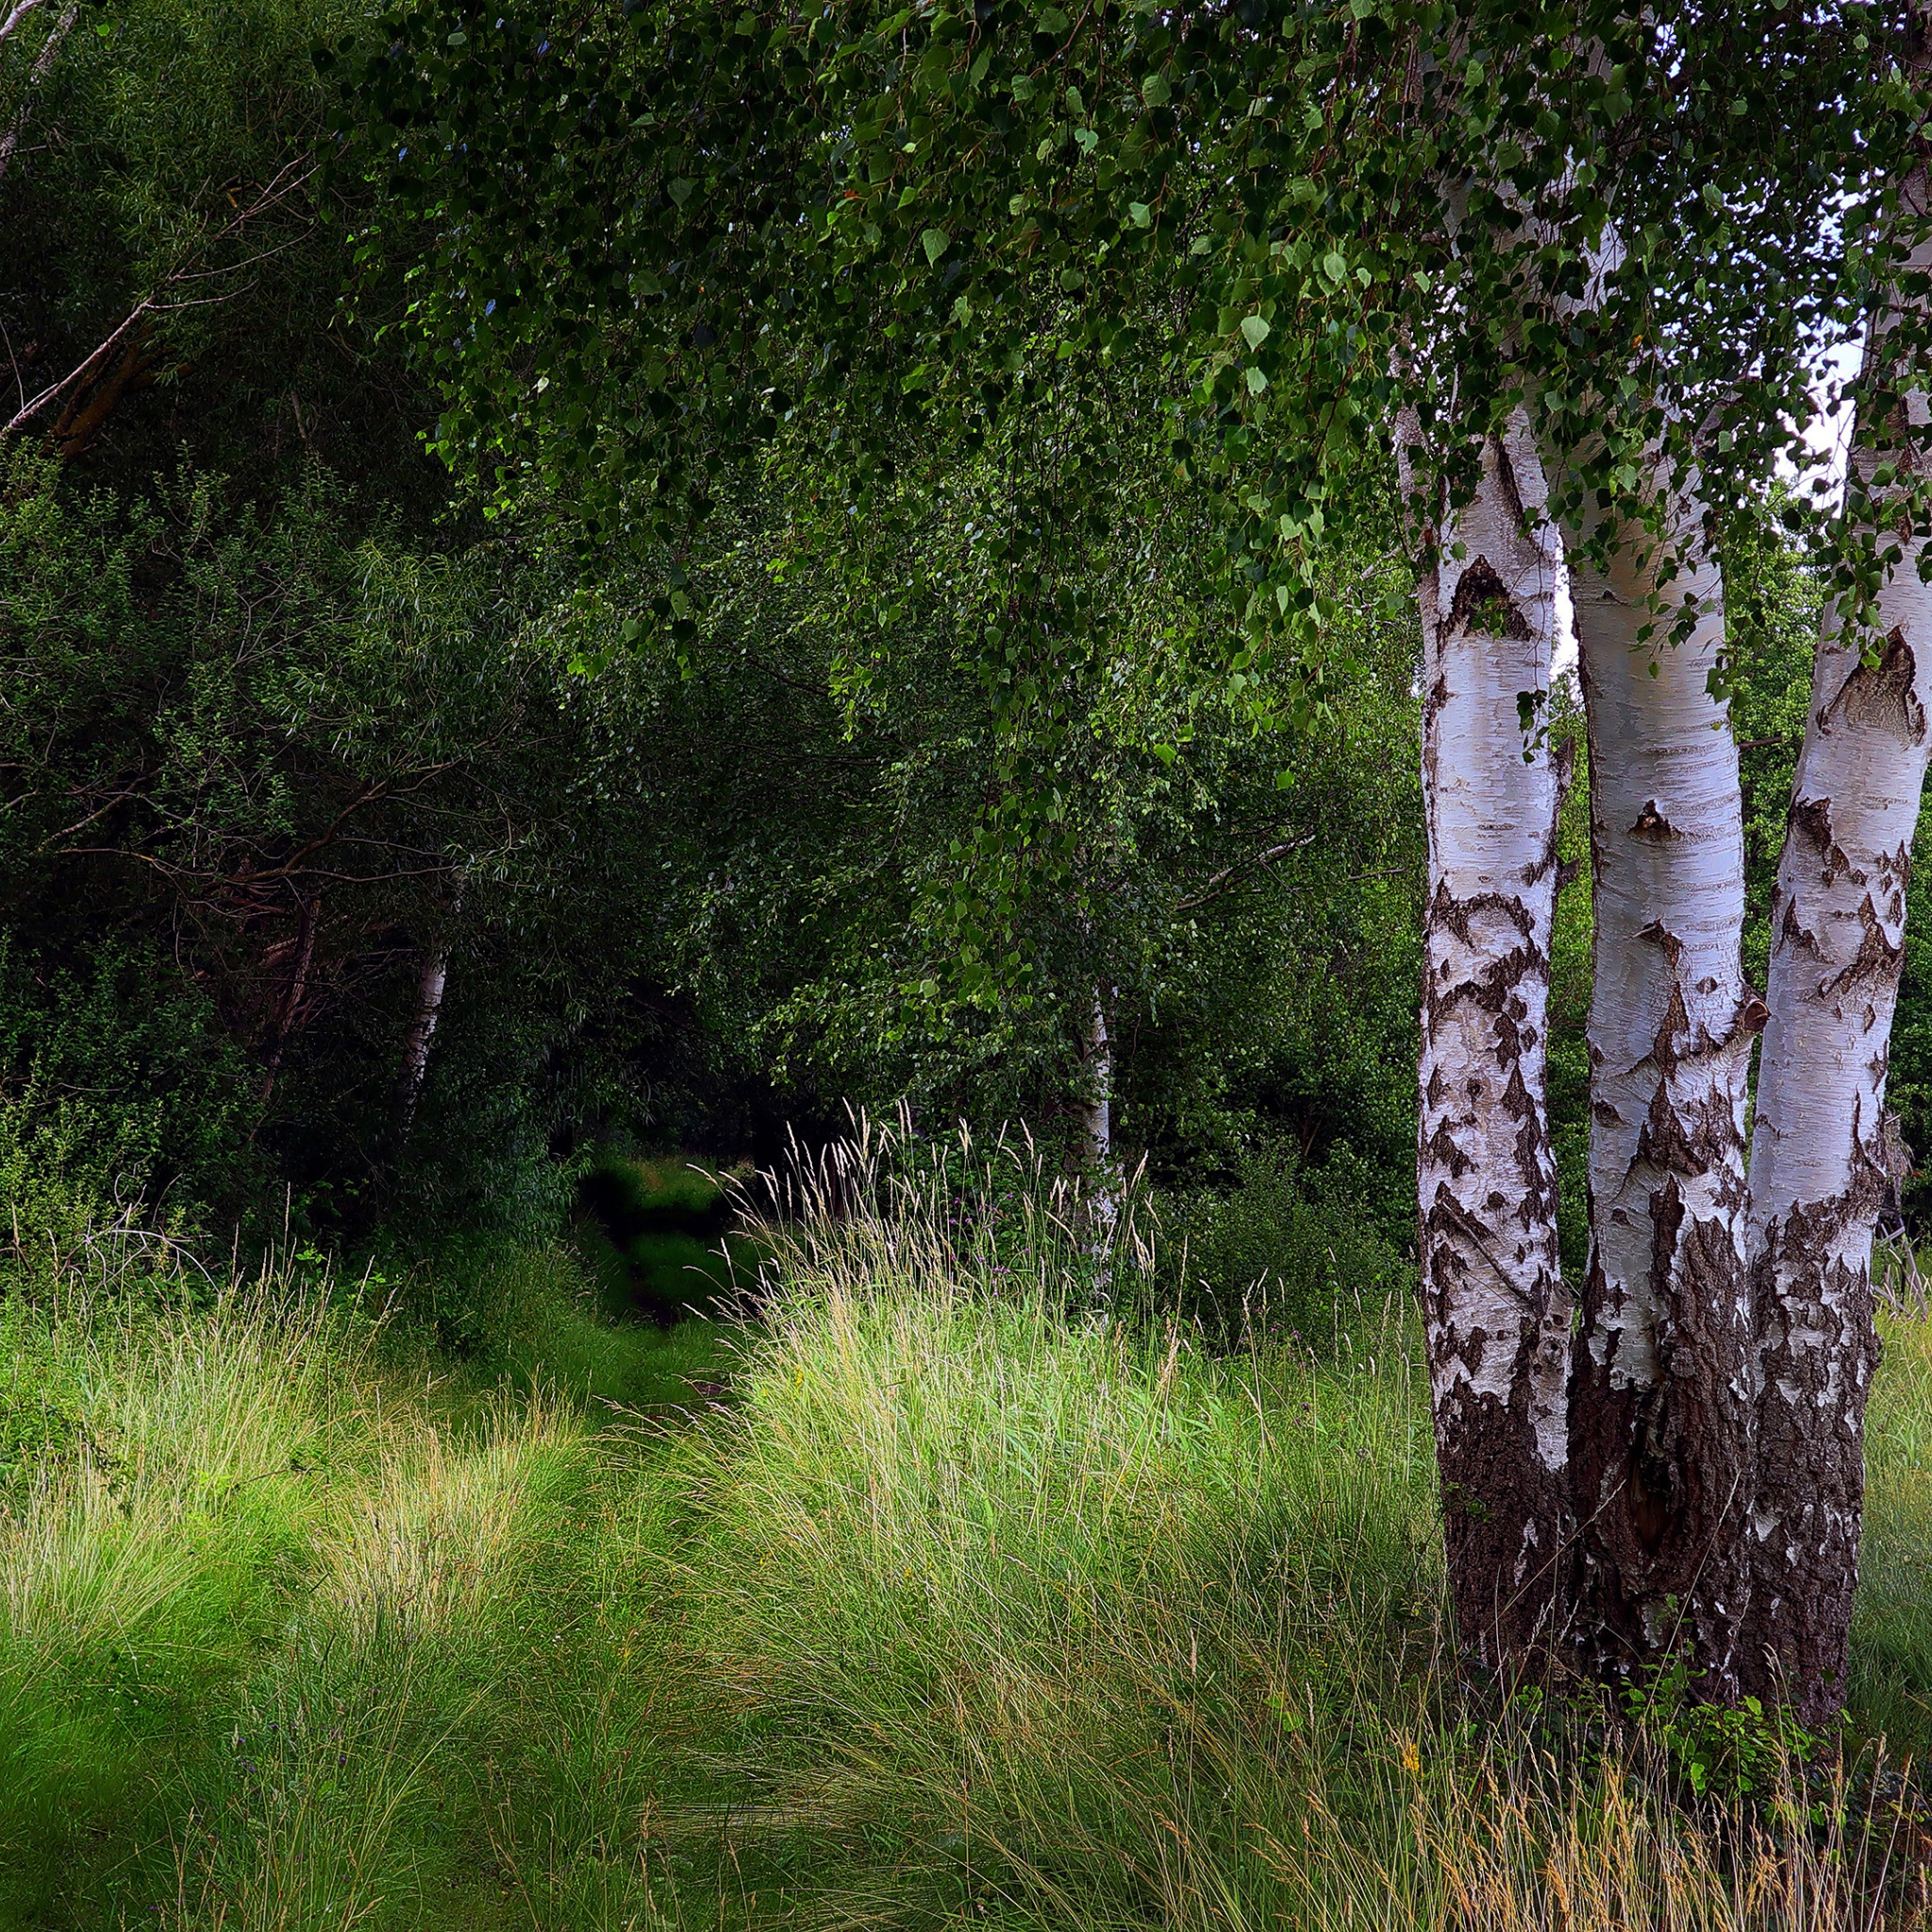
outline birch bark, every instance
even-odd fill
[[[1825,613],[1774,901],[1766,1033],[1752,1150],[1751,1250],[1756,1324],[1758,1470],[1747,1541],[1754,1588],[1746,1641],[1747,1687],[1792,1703],[1805,1722],[1820,1722],[1841,1705],[1862,1518],[1864,1415],[1878,1354],[1870,1271],[1873,1230],[1896,1165],[1884,1114],[1889,1046],[1900,979],[1910,849],[1932,739],[1932,589],[1919,578],[1925,541],[1901,508],[1859,533],[1891,571],[1876,604],[1874,634],[1852,635],[1836,606]],[[1851,455],[1853,470],[1881,504],[1902,492],[1878,487],[1874,474],[1888,461],[1911,481],[1932,475],[1924,379],[1899,369],[1895,339],[1907,318],[1921,336],[1929,318],[1923,296],[1874,318],[1864,375],[1906,401],[1878,422],[1861,405]],[[1932,208],[1932,184],[1922,168],[1903,189],[1907,219],[1922,222]],[[1909,258],[1920,283],[1932,266],[1932,245],[1920,243]]]
[[[1675,1651],[1687,1655],[1700,1694],[1726,1702],[1737,1693],[1736,1636],[1745,1591],[1739,1530],[1750,1486],[1749,1306],[1745,1262],[1745,1119],[1750,1055],[1764,1008],[1742,976],[1743,848],[1738,758],[1726,710],[1707,690],[1725,637],[1721,579],[1702,542],[1700,506],[1679,498],[1672,543],[1628,530],[1607,560],[1573,550],[1573,595],[1588,728],[1593,891],[1593,988],[1589,1031],[1591,1120],[1588,1167],[1591,1244],[1574,1357],[1570,1450],[1579,1543],[1574,1642],[1588,1674],[1613,1679]],[[1687,638],[1669,642],[1673,608],[1694,597],[1696,619]],[[1660,558],[1673,550],[1690,562],[1665,584]]]
[[[410,1027],[406,1037],[394,1101],[394,1137],[398,1149],[408,1140],[421,1095],[446,984],[448,965],[447,940],[439,941],[425,951]]]
[[[1549,958],[1557,878],[1557,779],[1546,741],[1524,730],[1518,698],[1548,696],[1557,560],[1548,526],[1529,527],[1544,500],[1542,473],[1523,418],[1486,441],[1475,500],[1437,522],[1436,563],[1418,586],[1424,642],[1423,765],[1428,851],[1420,1060],[1419,1254],[1450,1582],[1460,1642],[1491,1670],[1520,1673],[1556,1635],[1567,1533],[1565,1391],[1571,1304],[1560,1278],[1546,1092]],[[1404,462],[1417,434],[1404,424]]]
[[[1090,1210],[1096,1254],[1103,1257],[1120,1215],[1121,1183],[1113,1154],[1111,1132],[1111,1094],[1113,1064],[1102,987],[1094,987],[1086,1058],[1090,1091],[1082,1108],[1087,1152],[1091,1174]]]
[[[430,1053],[446,988],[451,941],[450,928],[460,915],[465,886],[460,873],[448,909],[444,929],[424,950],[410,1024],[405,1039],[392,1102],[392,1138],[394,1150],[399,1153],[409,1136],[425,1083]]]

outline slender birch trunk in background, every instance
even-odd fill
[[[392,1108],[393,1146],[398,1153],[408,1139],[420,1100],[447,981],[452,927],[460,912],[463,893],[460,876],[448,910],[448,926],[425,949],[410,1024],[405,1039]]]
[[[1544,501],[1542,472],[1523,419],[1485,443],[1476,499],[1437,522],[1436,562],[1419,585],[1424,647],[1423,762],[1428,852],[1420,1057],[1419,1251],[1450,1584],[1461,1643],[1491,1669],[1518,1673],[1556,1634],[1569,1524],[1565,1470],[1565,1387],[1572,1307],[1560,1278],[1546,1090],[1548,968],[1557,878],[1556,771],[1543,735],[1525,731],[1519,698],[1541,704],[1549,692],[1557,558],[1550,531],[1528,526]],[[1405,462],[1417,432],[1403,425]]]
[[[1088,1158],[1096,1171],[1105,1173],[1111,1161],[1110,1090],[1112,1074],[1110,1046],[1101,989],[1095,987],[1090,1024],[1087,1058],[1091,1090],[1082,1109]]]
[[[408,1139],[420,1098],[446,983],[449,953],[446,938],[425,949],[410,1026],[406,1036],[394,1102],[394,1139],[398,1150]]]
[[[1095,985],[1086,1054],[1090,1091],[1082,1107],[1086,1154],[1092,1177],[1090,1204],[1096,1246],[1104,1248],[1118,1219],[1120,1205],[1119,1179],[1113,1158],[1111,1121],[1112,1054],[1106,1018],[1104,989]]]
[[[1864,374],[1907,404],[1874,422],[1861,403],[1850,458],[1855,475],[1882,508],[1862,535],[1879,558],[1895,558],[1866,634],[1848,633],[1836,605],[1825,613],[1773,907],[1766,1030],[1752,1147],[1751,1251],[1757,1334],[1758,1474],[1747,1541],[1754,1591],[1745,1636],[1748,1688],[1790,1701],[1807,1722],[1827,1717],[1841,1705],[1862,1518],[1864,1412],[1878,1357],[1870,1268],[1874,1227],[1892,1175],[1884,1104],[1890,1041],[1902,967],[1910,850],[1932,740],[1932,591],[1918,573],[1926,540],[1881,513],[1889,491],[1874,480],[1881,462],[1923,478],[1932,458],[1924,380],[1892,371],[1887,343],[1906,318],[1897,308],[1874,319]],[[1922,220],[1932,207],[1932,183],[1921,169],[1903,190],[1906,219]],[[1919,276],[1932,270],[1932,246],[1918,244],[1908,265]],[[1923,296],[1909,317],[1918,332],[1927,319]]]
[[[1675,501],[1671,544],[1632,528],[1603,561],[1573,548],[1573,591],[1588,734],[1593,896],[1593,985],[1589,1029],[1591,1123],[1588,1165],[1591,1244],[1574,1357],[1569,1452],[1579,1537],[1573,1641],[1587,1674],[1610,1680],[1676,1652],[1688,1657],[1698,1694],[1727,1702],[1737,1690],[1736,1636],[1746,1589],[1739,1530],[1750,1490],[1750,1308],[1745,1262],[1745,1119],[1750,1056],[1764,1007],[1743,980],[1744,855],[1738,757],[1725,706],[1707,690],[1724,642],[1724,597],[1694,501]],[[1670,641],[1673,616],[1691,597],[1696,620],[1681,641]],[[1690,559],[1666,585],[1657,581],[1665,550]]]

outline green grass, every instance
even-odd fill
[[[1041,1928],[1852,1926],[1873,1852],[1857,1820],[1803,1832],[1674,1803],[1644,1742],[1589,1753],[1536,1711],[1466,1708],[1448,1690],[1429,1433],[1409,1338],[1397,1315],[1368,1316],[1331,1360],[1279,1347],[1225,1357],[1061,1291],[1083,1238],[1010,1201],[956,1236],[934,1198],[915,1191],[772,1238],[775,1290],[756,1330],[622,1328],[597,1319],[565,1254],[475,1255],[429,1278],[348,1290],[310,1269],[278,1273],[169,1310],[85,1297],[0,1309],[0,1928],[548,1927],[563,1932],[784,1925]],[[1895,1323],[1874,1417],[1872,1527],[1855,1699],[1860,1722],[1917,1749],[1931,1721],[1932,1330]]]

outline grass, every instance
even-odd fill
[[[1171,1327],[1117,1318],[1133,1255],[1095,1267],[1081,1235],[1004,1191],[955,1218],[958,1197],[914,1188],[771,1236],[774,1281],[751,1327],[622,1328],[596,1319],[567,1255],[474,1256],[429,1283],[344,1285],[299,1266],[172,1304],[79,1293],[0,1301],[0,1928],[166,1928],[929,1926],[1047,1927],[1827,1927],[1923,1923],[1923,1845],[1896,1782],[1846,1785],[1772,1756],[1751,1803],[1686,1802],[1669,1738],[1585,1735],[1536,1709],[1464,1704],[1447,1688],[1427,1419],[1402,1322],[1369,1310],[1332,1360],[1276,1346],[1221,1357]],[[1915,1752],[1932,1722],[1932,1608],[1921,1585],[1932,1545],[1932,1330],[1896,1322],[1874,1414],[1872,1529],[1854,1700],[1860,1728]]]

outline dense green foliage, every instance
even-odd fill
[[[236,1222],[414,1241],[492,1225],[552,1226],[589,1149],[691,1148],[764,1160],[838,1125],[848,1103],[923,1122],[1021,1120],[1065,1144],[1090,1086],[1084,1041],[1097,991],[1115,1039],[1115,1125],[1166,1183],[1229,1181],[1253,1150],[1277,1144],[1317,1168],[1345,1143],[1344,1198],[1364,1201],[1388,1238],[1406,1247],[1415,894],[1419,881],[1410,622],[1383,491],[1362,481],[1359,540],[1330,577],[1336,652],[1321,731],[1298,739],[1258,729],[1241,698],[1190,693],[1158,672],[1199,636],[1198,531],[1179,508],[1079,548],[1079,594],[1108,648],[1058,658],[1024,733],[1004,726],[980,665],[958,646],[958,583],[1005,567],[975,533],[1013,512],[1016,480],[1073,392],[1014,424],[1011,441],[954,471],[939,514],[922,532],[884,518],[852,549],[865,580],[826,565],[821,525],[842,504],[804,465],[780,471],[707,527],[705,620],[673,656],[639,636],[621,572],[582,589],[568,557],[520,525],[486,533],[412,453],[408,431],[429,419],[413,365],[367,277],[358,316],[339,308],[352,186],[339,172],[325,192],[314,176],[258,218],[270,225],[244,274],[201,185],[251,207],[253,191],[297,166],[321,123],[323,85],[303,64],[330,18],[306,12],[196,16],[137,5],[58,48],[27,97],[21,65],[37,50],[8,42],[5,69],[48,142],[21,150],[0,184],[8,235],[58,234],[10,268],[7,327],[45,374],[77,365],[186,260],[209,272],[193,310],[155,312],[153,356],[166,358],[118,385],[88,380],[88,436],[15,439],[0,507],[0,1148],[26,1220],[144,1198],[220,1238]],[[427,971],[441,962],[444,990],[416,1105],[406,1091]],[[962,935],[1004,936],[976,997],[960,997]],[[1123,474],[1158,469],[1158,430],[1123,415]]]
[[[432,274],[406,329],[401,258],[369,242],[398,211],[349,164],[306,174],[325,119],[353,102],[308,56],[355,22],[324,7],[196,12],[144,0],[84,23],[30,85],[39,39],[7,42],[0,75],[36,130],[4,174],[7,325],[27,384],[75,367],[150,294],[140,369],[75,386],[89,431],[15,438],[0,525],[0,1135],[11,1197],[39,1217],[143,1197],[182,1223],[435,1241],[487,1226],[550,1227],[589,1163],[672,1147],[759,1163],[840,1128],[847,1107],[1026,1126],[1055,1149],[1075,1145],[1095,998],[1108,1020],[1114,1129],[1238,1300],[1284,1187],[1307,1233],[1265,1266],[1306,1285],[1325,1277],[1340,1220],[1398,1254],[1408,1247],[1420,834],[1408,572],[1380,458],[1322,458],[1326,516],[1305,581],[1321,605],[1320,709],[1296,711],[1283,686],[1195,675],[1244,648],[1218,585],[1228,503],[1205,442],[1176,464],[1169,408],[1194,347],[1136,363],[1106,313],[1151,342],[1173,321],[1132,273],[1036,303],[995,243],[941,251],[1026,337],[1028,359],[971,437],[910,391],[891,476],[855,493],[860,371],[837,376],[838,441],[816,404],[752,461],[707,470],[710,514],[680,549],[689,594],[671,634],[653,625],[662,557],[606,550],[584,575],[574,495],[510,489],[492,529],[412,441],[471,365],[425,356],[413,331],[451,294]],[[1817,575],[1774,533],[1732,546],[1757,904],[1773,862]],[[1176,24],[1137,125],[1171,187],[1144,238],[1144,268],[1198,219],[1233,252],[1179,258],[1195,315],[1241,252],[1171,148],[1224,58],[1207,23]],[[1580,784],[1569,808],[1552,1068],[1569,1262],[1579,1266],[1588,904]],[[1912,1138],[1932,1139],[1932,1049],[1915,927],[1893,1086]],[[599,149],[529,124],[586,212],[640,140],[674,167],[658,123]],[[1103,210],[1070,201],[1077,141],[1028,207],[1050,253]],[[573,74],[634,61],[663,24],[641,14],[572,48]],[[712,234],[704,173],[688,196],[643,197],[645,229]],[[422,86],[481,86],[483,42],[448,42]],[[446,975],[419,1102],[408,1075],[429,972]],[[508,335],[538,346],[567,285],[554,276]],[[1005,87],[1008,148],[1049,107]],[[1295,330],[1279,306],[1262,341],[1280,378]],[[981,620],[1006,598],[1020,628],[994,650]],[[514,246],[547,248],[548,186]],[[580,314],[586,343],[608,325],[591,275]],[[1342,220],[1342,177],[1295,219]],[[171,307],[182,273],[209,299]]]
[[[1068,589],[1067,533],[1105,534],[1119,505],[1158,499],[1161,467],[1124,475],[1099,426],[1124,407],[1208,483],[1207,575],[1238,608],[1253,646],[1284,618],[1310,673],[1326,661],[1321,570],[1337,475],[1383,433],[1398,380],[1430,433],[1439,410],[1481,428],[1526,399],[1580,465],[1563,490],[1639,497],[1628,452],[1720,407],[1724,429],[1706,485],[1725,508],[1798,432],[1808,352],[1857,319],[1870,258],[1839,250],[1829,213],[1859,230],[1889,155],[1917,131],[1904,91],[1871,84],[1905,19],[1885,9],[1456,6],[1407,0],[1227,8],[884,6],[852,0],[816,11],[657,5],[513,12],[429,0],[393,9],[375,42],[344,39],[345,111],[385,192],[371,236],[422,255],[417,314],[446,408],[440,446],[508,508],[546,491],[591,528],[650,546],[673,634],[692,634],[682,546],[721,486],[767,445],[802,441],[867,517],[930,496],[950,460],[1021,439],[1043,403],[1075,385],[1085,406],[1025,483],[1026,511],[991,533],[1008,571],[993,595],[960,600],[986,625],[986,661],[1019,665],[1092,632]],[[1614,222],[1631,268],[1580,312],[1586,263]]]

